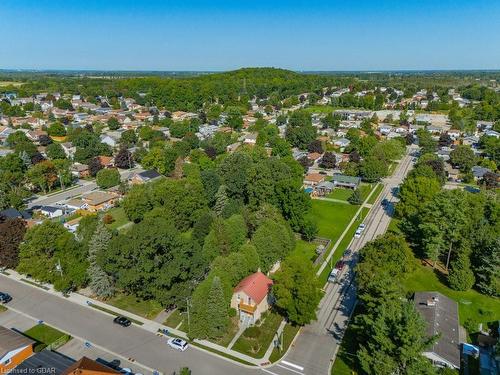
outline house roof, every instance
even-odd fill
[[[361,178],[360,177],[346,176],[348,175],[338,174],[334,174],[332,178],[332,181],[342,183],[355,184],[359,184],[361,180]]]
[[[44,350],[37,353],[25,360],[19,365],[15,369],[12,373],[14,374],[45,373],[45,374],[62,375],[75,361],[59,353],[49,350]]]
[[[241,280],[239,284],[235,287],[234,292],[238,292],[242,291],[251,298],[258,304],[267,296],[270,287],[273,283],[273,281],[261,272],[259,271],[253,274],[252,274]]]
[[[2,358],[8,353],[13,350],[14,350],[34,344],[35,342],[25,336],[10,329],[0,326],[0,358]]]
[[[98,156],[99,162],[100,160],[101,165],[107,165],[112,163],[113,161],[113,157],[107,156]]]
[[[440,333],[440,338],[429,350],[436,354],[447,361],[460,368],[460,343],[459,330],[458,307],[456,302],[438,292],[416,292],[414,296],[414,301],[416,308],[421,314],[427,322],[427,334],[430,336]]]
[[[88,194],[83,197],[84,201],[92,205],[98,205],[109,201],[115,197],[115,195],[106,192],[96,191]]]
[[[118,374],[120,373],[104,365],[90,359],[86,357],[82,357],[80,360],[64,371],[62,375],[79,375],[86,371],[94,373],[109,374]]]
[[[310,173],[305,176],[305,181],[316,182],[320,182],[324,180],[325,178],[325,176],[321,174],[317,173]]]
[[[42,206],[40,209],[40,211],[51,212],[49,213],[54,213],[61,209],[60,207],[48,206]]]
[[[157,171],[153,170],[146,170],[148,171],[144,171],[137,174],[140,177],[144,179],[150,180],[162,176]]]

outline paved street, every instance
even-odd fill
[[[187,365],[195,374],[234,374],[243,375],[254,374],[260,370],[244,367],[213,355],[193,346],[183,353],[175,351],[167,346],[165,339],[134,325],[126,328],[113,324],[112,317],[95,309],[70,302],[61,297],[50,294],[41,289],[11,279],[0,274],[0,289],[7,292],[13,296],[13,300],[9,304],[9,308],[16,312],[25,314],[37,320],[42,320],[80,340],[87,341],[121,359],[133,358],[141,365],[150,368],[150,372],[154,369],[169,375]]]
[[[36,198],[27,203],[27,208],[30,208],[34,206],[45,205],[50,205],[60,201],[68,200],[69,199],[89,192],[97,188],[97,185],[94,180],[91,181],[79,180],[76,187],[68,189],[59,193],[54,194],[50,196],[36,196]],[[130,170],[120,170],[120,173],[122,181],[127,180],[133,173],[145,171],[141,168],[134,168]]]
[[[389,225],[393,208],[393,204],[386,208],[382,207],[379,203],[384,199],[394,203],[397,199],[394,195],[394,190],[402,181],[413,165],[411,155],[407,154],[400,162],[394,174],[390,177],[384,180],[384,188],[364,222],[367,226],[361,238],[353,240],[350,245],[352,253],[337,283],[327,285],[324,296],[320,304],[317,321],[303,328],[294,345],[282,361],[266,370],[269,374],[276,375],[300,374],[309,375],[324,375],[329,373],[329,367],[333,362],[344,332],[356,302],[356,290],[353,280],[353,274],[352,270],[357,260],[357,251],[363,247],[365,243],[384,233]]]

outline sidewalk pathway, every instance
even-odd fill
[[[233,338],[227,347],[229,349],[231,349],[234,345],[238,339],[240,337],[247,327],[243,325],[239,328],[239,330],[238,331]]]
[[[347,201],[333,198],[321,197],[316,197],[312,199],[314,199],[327,201],[339,203],[346,204],[350,205],[351,204]]]
[[[286,324],[285,320],[282,320],[278,329],[270,345],[266,351],[265,356],[264,354],[263,360],[264,362],[268,362],[274,348],[275,347],[274,342],[275,341],[275,337],[280,337]]]

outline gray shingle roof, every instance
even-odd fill
[[[25,336],[10,329],[0,326],[0,358],[4,357],[8,352],[30,345],[34,344],[35,342]]]

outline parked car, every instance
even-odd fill
[[[172,338],[168,340],[167,343],[170,347],[177,350],[184,351],[188,348],[188,343],[184,340],[177,338]]]
[[[388,199],[384,198],[381,203],[382,206],[385,207],[389,205],[389,203]]]
[[[0,292],[0,303],[5,304],[11,301],[12,299],[12,298],[8,293]]]
[[[131,321],[125,317],[121,316],[118,316],[112,321],[116,324],[118,324],[124,327],[127,327],[131,325]]]
[[[345,264],[345,262],[341,260],[340,260],[336,263],[335,268],[336,269],[340,271],[344,268]]]
[[[356,238],[360,238],[361,236],[362,231],[358,228],[355,233],[354,236]]]
[[[367,226],[363,223],[359,225],[358,229],[361,229],[359,230],[364,231],[366,227]]]
[[[351,253],[351,249],[346,249],[343,254],[344,259],[345,258],[348,257]]]
[[[133,371],[129,368],[121,368],[119,371],[120,373],[125,375],[129,374],[133,374]]]
[[[333,283],[335,283],[336,282],[339,271],[338,269],[334,268],[329,275],[328,280],[328,282]]]

